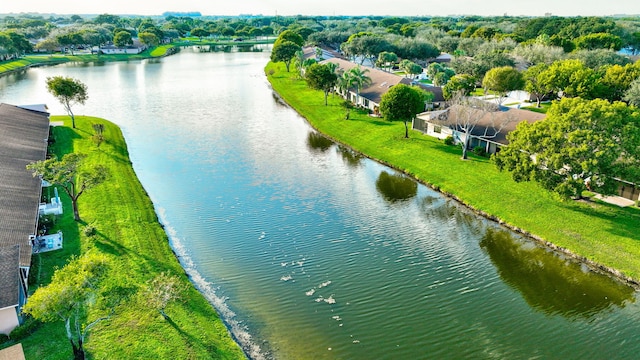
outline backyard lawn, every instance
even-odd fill
[[[640,210],[636,207],[623,208],[599,202],[563,201],[534,183],[515,183],[508,173],[499,172],[489,159],[472,156],[466,161],[461,160],[461,149],[456,146],[447,146],[443,142],[413,130],[409,139],[403,139],[404,127],[402,122],[388,122],[380,118],[372,117],[365,113],[352,111],[351,120],[344,120],[344,111],[340,106],[341,98],[334,95],[329,97],[329,105],[325,107],[322,92],[309,89],[303,80],[297,79],[294,72],[287,73],[281,63],[269,63],[265,69],[272,87],[287,102],[308,120],[313,127],[337,141],[343,143],[372,158],[390,165],[488,215],[515,228],[520,229],[556,246],[565,249],[596,266],[603,266],[630,281],[640,279]]]

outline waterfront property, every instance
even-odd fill
[[[32,245],[37,236],[38,216],[41,193],[41,179],[34,178],[25,166],[32,162],[45,159],[49,129],[49,113],[45,112],[43,107],[20,107],[2,103],[0,107],[0,271],[0,333],[9,334],[20,322],[20,309],[26,303],[27,291],[27,281],[31,264]]]
[[[372,68],[362,67],[367,70],[366,74],[371,80],[370,84],[357,91],[354,87],[343,91],[341,95],[348,99],[357,106],[370,110],[373,114],[378,114],[380,101],[383,95],[393,86],[401,83],[407,85],[411,85],[411,80],[388,72]],[[320,63],[332,63],[337,64],[339,71],[347,71],[360,65],[340,58],[332,58],[323,61]]]
[[[478,113],[482,110],[463,108],[459,105],[455,105],[447,109],[421,113],[415,118],[412,125],[413,129],[421,131],[427,135],[442,139],[452,137],[456,143],[464,142],[467,135],[461,128],[457,118],[462,110],[469,112],[471,117],[476,116],[481,117],[469,135],[468,149],[482,147],[486,152],[492,154],[498,151],[500,147],[509,144],[506,135],[515,129],[517,125],[523,121],[532,123],[543,119],[546,115],[525,110],[515,109],[488,111],[484,114]]]

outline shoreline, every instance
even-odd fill
[[[249,359],[248,355],[234,336],[218,310],[199,289],[181,262],[170,242],[170,237],[149,195],[137,176],[130,158],[126,142],[119,126],[105,119],[86,116],[76,116],[76,129],[71,129],[69,116],[52,116],[52,121],[65,120],[65,126],[53,127],[55,142],[50,151],[59,156],[70,152],[86,154],[86,166],[104,165],[108,172],[109,180],[86,192],[79,201],[81,222],[73,221],[68,197],[63,197],[64,210],[59,227],[65,234],[65,248],[57,252],[42,254],[41,266],[44,273],[31,286],[46,285],[53,270],[65,265],[69,256],[98,251],[118,263],[109,279],[110,286],[127,288],[132,294],[113,307],[113,317],[92,330],[85,346],[88,356],[98,358],[152,358],[159,359],[194,358]],[[40,323],[36,329],[15,340],[23,343],[28,358],[46,358],[54,353],[61,358],[71,351],[62,322]],[[163,272],[178,277],[182,290],[179,299],[170,302],[166,307],[168,320],[147,305],[141,296],[152,279]],[[94,123],[103,123],[105,140],[98,148],[92,138]],[[85,232],[88,226],[95,228],[94,234]]]
[[[527,230],[512,224],[497,216],[477,208],[458,196],[448,191],[444,191],[438,186],[416,176],[412,173],[396,165],[356,149],[350,144],[340,140],[320,130],[317,125],[304,114],[299,111],[284,97],[273,87],[272,78],[266,73],[267,79],[275,97],[282,103],[295,111],[314,129],[337,144],[342,145],[363,156],[400,172],[446,197],[454,200],[474,213],[488,220],[500,225],[521,235],[554,252],[566,256],[572,261],[585,265],[592,271],[608,276],[621,282],[631,287],[636,291],[640,291],[640,280],[634,278],[625,274],[617,269],[597,262],[589,259],[566,248],[549,241]]]

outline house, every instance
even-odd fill
[[[432,62],[443,63],[448,63],[452,61],[453,60],[453,56],[451,54],[445,53],[441,53],[439,56],[433,59],[432,58]]]
[[[41,179],[35,177],[26,169],[26,165],[32,162],[45,159],[46,155],[49,130],[49,112],[34,110],[42,107],[20,107],[2,103],[0,107],[0,278],[0,333],[8,334],[19,324],[21,308],[26,302],[29,270],[31,265],[32,243],[37,236],[38,216],[42,187]]]
[[[379,105],[382,97],[392,86],[402,83],[402,84],[411,85],[411,79],[406,78],[387,72],[378,69],[362,67],[367,70],[366,75],[371,79],[371,83],[366,87],[360,90],[359,97],[355,89],[350,89],[343,95],[357,106],[369,109],[373,114],[378,114]],[[331,62],[337,64],[340,70],[347,71],[360,65],[340,58],[331,58],[320,62],[322,64]]]
[[[334,50],[321,46],[306,46],[302,48],[304,59],[318,59],[317,51],[321,51],[320,60],[328,59],[337,57],[338,58],[344,58],[340,53]]]
[[[125,47],[117,47],[114,45],[108,45],[99,47],[92,51],[100,52],[103,54],[138,54],[142,52],[148,48],[137,39],[133,39],[133,45]]]
[[[443,91],[442,87],[430,85],[419,82],[414,82],[411,84],[418,86],[424,90],[433,93],[434,97],[431,104],[427,104],[429,109],[437,108],[441,107],[444,108],[446,104],[446,99],[444,98]]]
[[[468,145],[470,149],[480,146],[488,153],[494,153],[498,151],[500,147],[508,144],[506,136],[509,132],[513,131],[520,122],[525,121],[532,123],[543,119],[546,115],[538,113],[519,109],[509,109],[505,111],[501,110],[487,111],[484,115],[477,113],[480,118],[470,135]],[[417,115],[412,124],[412,128],[420,131],[430,136],[436,137],[440,139],[444,139],[451,136],[456,143],[464,142],[466,134],[460,129],[456,118],[462,109],[471,113],[481,111],[476,109],[455,105],[451,107],[443,110],[427,112]]]

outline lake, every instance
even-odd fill
[[[0,101],[12,104],[47,103],[53,115],[65,112],[45,88],[46,76],[64,75],[79,79],[88,86],[89,101],[73,108],[75,113],[107,118],[122,127],[136,172],[152,200],[177,254],[194,283],[216,308],[249,356],[256,359],[425,359],[457,358],[492,359],[581,359],[588,358],[631,359],[640,355],[640,310],[634,290],[553,253],[512,232],[473,214],[452,200],[388,168],[332,143],[309,127],[305,120],[275,97],[262,70],[269,58],[269,52],[203,52],[188,49],[164,59],[113,63],[73,64],[36,68],[0,78]]]

